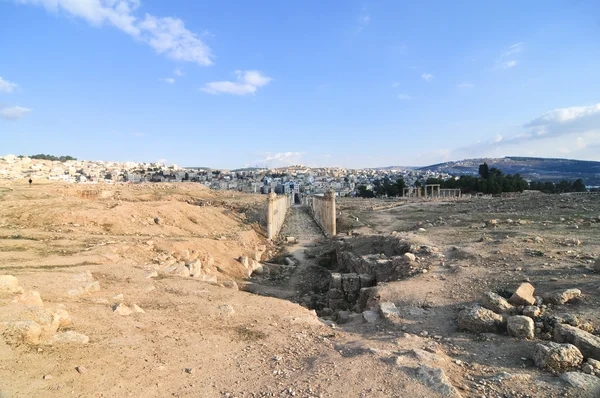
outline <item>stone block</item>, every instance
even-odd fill
[[[23,293],[23,289],[19,286],[18,279],[11,275],[0,275],[0,293],[10,293],[14,294]]]
[[[535,365],[543,369],[558,370],[563,370],[579,366],[583,360],[583,356],[578,348],[571,344],[561,344],[550,342],[549,343],[537,344],[534,349],[533,358]]]
[[[490,310],[477,306],[475,306],[461,311],[458,316],[458,325],[460,329],[476,333],[491,333],[498,332],[501,328],[503,320],[502,316],[499,315]]]
[[[503,313],[514,308],[512,304],[511,304],[505,299],[501,296],[495,293],[491,292],[486,292],[483,296],[481,303],[482,306],[499,314]]]
[[[600,360],[600,337],[591,334],[576,327],[563,324],[557,324],[554,330],[554,337],[557,342],[562,343],[570,343],[577,347],[586,358],[591,358],[596,360]]]
[[[542,297],[545,303],[548,303],[558,305],[563,305],[567,303],[572,300],[581,296],[581,291],[578,289],[566,289],[568,290],[563,290],[546,293]]]
[[[508,334],[513,337],[525,339],[534,339],[534,331],[535,329],[533,320],[526,316],[522,316],[518,315],[508,317],[507,322],[507,326]]]
[[[535,288],[529,283],[522,283],[519,287],[514,293],[508,301],[514,305],[518,306],[523,305],[535,305],[536,301],[533,295]]]
[[[331,273],[330,279],[330,283],[329,285],[330,289],[335,289],[342,290],[342,277],[340,273]]]
[[[357,294],[360,290],[360,281],[359,276],[355,273],[349,273],[347,274],[342,274],[342,290],[347,294]]]

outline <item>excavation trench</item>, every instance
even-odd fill
[[[376,300],[378,283],[402,279],[421,272],[428,267],[425,262],[418,261],[412,253],[426,253],[431,251],[429,247],[416,246],[394,235],[350,236],[331,238],[326,238],[307,210],[300,206],[295,206],[290,209],[290,213],[280,233],[280,251],[278,255],[266,261],[262,275],[253,275],[252,282],[244,289],[256,294],[276,297],[292,301],[314,310],[321,316],[335,316],[340,311],[348,311],[361,312]]]

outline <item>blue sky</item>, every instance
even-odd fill
[[[229,168],[260,165],[277,166],[300,163],[315,166],[370,167],[396,165],[423,165],[472,157],[516,155],[600,160],[600,3],[596,1],[449,1],[259,0],[253,1],[129,0],[0,0],[0,154],[50,153],[94,160],[165,161],[181,165]]]

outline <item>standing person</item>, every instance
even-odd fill
[[[29,182],[29,186],[33,185],[32,184],[32,179],[31,178],[27,181]]]

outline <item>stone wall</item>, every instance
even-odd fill
[[[274,238],[280,231],[284,223],[287,212],[291,204],[292,197],[285,195],[281,195],[279,196],[274,193],[269,193],[267,200],[267,238],[270,240]]]
[[[310,207],[313,216],[318,225],[322,228],[323,232],[328,236],[335,236],[337,232],[336,229],[336,214],[335,193],[331,191],[322,196],[313,196],[310,202]]]

